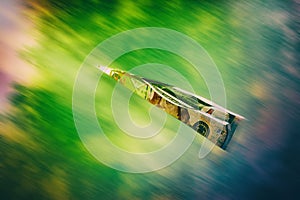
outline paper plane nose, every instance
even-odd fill
[[[110,75],[110,74],[112,70],[113,69],[105,66],[98,66],[98,70],[99,69],[104,73],[108,75]]]

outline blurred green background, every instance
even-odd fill
[[[299,151],[299,106],[300,102],[299,83],[299,17],[300,5],[296,0],[284,1],[270,0],[262,2],[258,0],[250,1],[178,1],[80,0],[69,1],[53,0],[5,0],[0,2],[1,8],[1,46],[0,89],[1,93],[0,128],[0,190],[2,199],[264,199],[268,198],[295,199],[299,198],[300,175],[296,172],[300,169]],[[158,171],[144,174],[131,174],[117,171],[106,166],[95,159],[84,147],[76,131],[72,114],[72,91],[77,71],[85,58],[94,47],[106,39],[120,32],[139,27],[162,27],[172,29],[186,34],[203,46],[216,63],[224,81],[229,109],[248,118],[237,130],[226,152],[216,149],[204,159],[198,159],[199,141],[194,143],[182,157],[171,165]],[[184,60],[167,52],[157,50],[145,49],[126,54],[111,65],[128,71],[138,65],[151,62],[165,64],[179,71],[194,84],[198,84],[197,93],[210,98],[205,83],[199,79]],[[106,105],[115,83],[108,78],[102,78],[102,87],[97,92],[97,106],[99,121],[104,120],[111,139],[123,148],[135,149],[135,143],[122,137],[123,132],[119,130],[110,113],[109,107],[103,108],[102,103]],[[140,99],[132,97],[133,104],[140,105],[139,109],[132,108],[132,114],[138,117],[148,111]]]

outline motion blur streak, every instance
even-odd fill
[[[1,50],[0,75],[0,190],[2,199],[272,199],[299,199],[300,177],[298,171],[300,167],[299,146],[300,93],[299,89],[300,81],[299,60],[300,4],[298,0],[284,1],[275,0],[255,1],[172,1],[162,2],[145,0],[139,3],[127,0],[121,1],[76,0],[67,2],[60,0],[5,0],[0,3],[0,45]],[[204,159],[198,160],[199,143],[195,141],[187,152],[177,161],[170,166],[156,172],[136,175],[118,172],[103,165],[93,158],[82,145],[74,126],[71,107],[72,89],[77,70],[87,54],[100,42],[117,33],[139,27],[163,27],[176,30],[190,36],[202,45],[212,57],[221,72],[225,85],[228,109],[245,116],[248,120],[238,128],[232,140],[227,152],[215,150]],[[114,62],[111,67],[126,70],[145,63],[161,63],[172,67],[199,85],[195,92],[209,98],[204,81],[197,78],[186,61],[170,53],[152,49],[146,49],[128,53]],[[98,116],[106,124],[105,128],[111,133],[108,137],[116,144],[125,148],[129,145],[126,140],[120,140],[122,133],[113,122],[110,110],[102,107],[109,100],[106,96],[113,90],[114,82],[107,79],[96,97]],[[9,99],[10,106],[3,109],[4,105]]]

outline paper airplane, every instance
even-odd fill
[[[224,108],[203,97],[191,93],[174,86],[173,86],[153,80],[138,76],[118,69],[114,69],[107,67],[99,66],[98,68],[103,72],[108,75],[138,95],[152,104],[162,109],[166,112],[189,126],[200,134],[207,138],[212,142],[223,149],[226,148],[232,137],[239,122],[245,118]]]

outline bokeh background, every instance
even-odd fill
[[[0,142],[0,189],[1,199],[272,199],[299,199],[300,174],[299,140],[300,98],[299,42],[300,20],[300,2],[296,0],[285,1],[273,0],[261,1],[257,0],[251,1],[178,1],[80,0],[69,1],[55,0],[1,0],[0,5]],[[198,159],[199,143],[195,142],[182,157],[171,165],[158,171],[144,174],[130,174],[111,169],[98,161],[85,149],[76,131],[72,114],[72,90],[77,71],[87,55],[97,44],[118,33],[130,29],[149,26],[170,28],[188,35],[204,47],[218,66],[224,82],[227,96],[227,108],[248,118],[237,130],[226,152],[215,150],[203,159]],[[167,52],[146,49],[123,56],[111,65],[128,71],[138,65],[153,62],[165,64],[180,72],[194,84],[199,83],[199,87],[196,92],[209,98],[205,83],[196,76],[184,60]],[[99,120],[104,121],[111,139],[123,148],[135,149],[135,143],[122,137],[122,132],[115,124],[109,109],[103,107],[115,84],[113,80],[103,78],[102,86],[97,93],[98,103],[97,107]],[[147,110],[138,98],[132,97],[133,104],[140,105],[139,109],[132,107],[132,114],[139,118]]]

